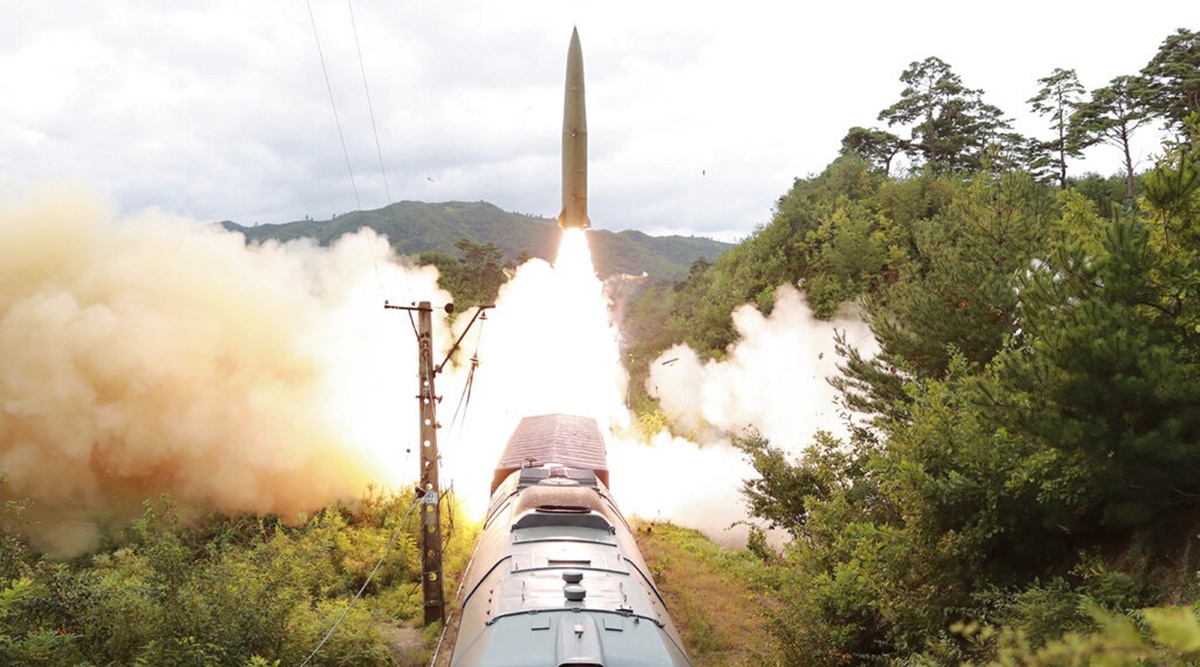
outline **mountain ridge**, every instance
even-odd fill
[[[327,245],[343,235],[368,227],[385,236],[397,254],[414,256],[423,253],[457,254],[455,243],[464,238],[479,244],[492,244],[501,250],[506,260],[518,260],[523,255],[551,260],[557,251],[561,232],[554,220],[505,211],[487,202],[425,202],[405,200],[378,209],[342,214],[327,220],[304,219],[286,223],[262,224],[248,227],[227,220],[220,223],[225,229],[241,233],[249,243],[270,240],[287,241],[299,238],[312,238],[322,245]],[[636,230],[617,231],[590,229],[589,243],[598,275],[603,278],[618,274],[647,275],[654,279],[677,280],[686,276],[693,262],[699,259],[711,261],[733,246],[713,239],[691,236],[652,236]]]

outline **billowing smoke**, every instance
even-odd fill
[[[730,443],[730,436],[752,426],[776,444],[798,456],[818,429],[840,433],[844,427],[833,389],[824,378],[836,374],[835,330],[844,330],[849,340],[870,353],[874,341],[866,325],[849,312],[829,323],[815,319],[796,288],[780,287],[774,309],[768,317],[748,305],[733,313],[739,339],[723,361],[701,362],[693,350],[679,345],[663,353],[653,364],[647,387],[672,422],[674,432],[688,434],[688,439],[662,431],[643,443],[628,428],[631,418],[623,404],[627,378],[620,362],[618,333],[609,318],[609,303],[586,255],[582,235],[567,237],[554,266],[536,259],[524,265],[504,288],[478,342],[469,344],[468,356],[477,352],[480,364],[466,427],[442,442],[447,474],[473,511],[482,511],[491,466],[513,428],[522,416],[558,412],[592,416],[611,433],[608,452],[613,491],[624,512],[650,519],[662,518],[703,530],[717,540],[733,546],[745,540],[746,526],[729,527],[747,519],[741,485],[756,472]],[[451,382],[462,383],[462,370]]]
[[[624,418],[623,400],[626,376],[618,354],[618,332],[610,322],[602,284],[595,276],[582,231],[567,230],[554,265],[536,259],[525,263],[499,293],[496,310],[489,314],[486,333],[480,340],[480,356],[488,361],[480,376],[479,396],[482,410],[501,415],[514,426],[522,416],[559,412],[595,417],[604,425]],[[490,424],[498,423],[498,419],[483,419]]]
[[[686,346],[676,346],[663,353],[652,365],[647,388],[680,432],[692,432],[710,425],[728,433],[751,425],[777,445],[795,452],[805,447],[818,429],[840,433],[844,426],[835,391],[825,379],[838,374],[834,337],[836,331],[844,331],[849,342],[869,353],[873,348],[873,337],[868,327],[849,309],[830,322],[816,319],[798,290],[788,284],[777,288],[774,310],[767,317],[749,304],[734,310],[733,321],[739,337],[725,360],[701,363],[696,353]]]
[[[185,509],[277,513],[290,517],[363,492],[371,484],[395,488],[412,481],[417,469],[416,354],[411,322],[403,311],[384,311],[381,302],[450,301],[437,287],[435,270],[408,268],[391,255],[386,240],[364,230],[323,249],[307,241],[246,246],[242,236],[152,211],[120,219],[105,201],[84,191],[59,189],[0,208],[0,470],[8,475],[0,494],[35,501],[33,533],[49,549],[66,554],[90,546],[97,517],[135,510],[143,499],[167,492]],[[670,519],[735,543],[743,533],[725,529],[746,516],[738,488],[754,472],[728,442],[728,435],[753,425],[776,444],[798,454],[818,427],[837,431],[841,422],[825,377],[834,373],[833,330],[846,329],[852,342],[870,342],[867,328],[852,317],[830,323],[813,320],[797,290],[781,287],[774,312],[765,317],[747,305],[734,314],[740,339],[724,361],[702,363],[689,348],[671,348],[654,363],[648,383],[676,428],[697,442],[660,432],[647,444],[631,436],[617,333],[581,233],[567,233],[555,265],[534,259],[519,268],[484,321],[467,333],[455,361],[437,379],[444,484],[452,484],[474,515],[483,510],[492,467],[515,424],[524,416],[557,412],[590,415],[613,432],[609,453],[614,493],[625,511],[645,517]],[[438,363],[470,318],[464,312],[449,331],[439,316],[434,329]]]
[[[460,493],[476,497],[468,506],[483,508],[479,490],[487,488],[490,467],[520,417],[558,411],[593,416],[610,431],[609,462],[614,493],[624,512],[650,519],[661,518],[700,529],[726,544],[743,542],[747,527],[729,528],[747,518],[740,486],[756,472],[730,444],[730,436],[752,426],[776,444],[798,456],[818,429],[841,433],[844,427],[834,391],[824,378],[836,374],[835,331],[845,331],[849,341],[870,353],[874,343],[868,328],[851,311],[830,322],[815,319],[797,290],[786,285],[778,290],[775,308],[768,317],[748,305],[733,313],[739,339],[723,361],[701,362],[695,352],[681,345],[664,352],[654,364],[647,384],[681,437],[662,431],[643,443],[628,428],[631,418],[623,404],[627,379],[620,362],[618,333],[609,319],[609,305],[587,257],[582,255],[583,236],[567,237],[554,267],[537,259],[523,266],[503,290],[477,347],[480,364],[468,428],[443,449],[448,471]]]
[[[658,492],[638,494],[632,505],[651,516],[666,516],[702,529],[718,540],[735,543],[744,538],[745,529],[728,530],[730,526],[747,518],[740,490],[742,481],[756,474],[738,451],[731,446],[729,436],[753,427],[775,445],[798,457],[819,429],[844,435],[845,425],[835,392],[825,379],[837,374],[834,332],[845,331],[848,341],[870,355],[875,343],[868,327],[850,311],[831,321],[816,320],[797,289],[787,285],[777,288],[775,308],[766,317],[751,305],[740,306],[732,315],[739,338],[723,360],[704,362],[687,346],[674,346],[652,363],[647,388],[673,424],[676,433],[688,433],[695,443],[660,433],[653,448],[620,447],[617,455],[633,457],[643,463],[626,467],[638,475],[657,470]],[[650,487],[650,479],[634,485],[638,490]]]
[[[405,445],[395,424],[415,422],[415,407],[396,400],[413,394],[415,367],[409,322],[383,310],[382,285],[398,293],[437,294],[434,271],[405,269],[390,258],[386,241],[364,231],[325,249],[306,242],[247,247],[241,236],[152,211],[121,220],[98,196],[75,189],[47,190],[0,210],[0,470],[8,475],[0,494],[34,499],[39,523],[33,530],[52,550],[71,551],[87,545],[69,542],[89,537],[78,521],[160,493],[170,493],[179,503],[226,511],[276,512],[288,517],[364,491],[368,484],[397,484],[401,479]]]

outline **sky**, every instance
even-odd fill
[[[1180,27],[1195,28],[1195,4],[1181,0],[1143,2],[1120,12],[1091,3],[1014,1],[1001,3],[859,1],[855,3],[548,1],[216,0],[176,3],[140,0],[22,2],[0,0],[0,86],[0,198],[44,182],[86,183],[129,215],[152,207],[201,222],[232,220],[244,225],[318,219],[398,201],[487,201],[509,211],[555,218],[560,208],[562,103],[567,48],[573,26],[580,32],[586,78],[590,163],[589,214],[595,228],[706,236],[734,242],[770,221],[774,203],[796,179],[814,175],[836,157],[841,139],[852,125],[881,126],[875,116],[900,97],[900,74],[910,63],[934,55],[1013,119],[1019,132],[1049,136],[1048,121],[1032,115],[1026,102],[1053,68],[1074,68],[1089,91],[1143,67],[1166,37]],[[1101,145],[1073,170],[1118,171],[1118,149]],[[1156,145],[1147,130],[1134,158],[1146,167]]]

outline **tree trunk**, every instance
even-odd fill
[[[1131,201],[1134,197],[1134,175],[1130,147],[1129,131],[1123,129],[1121,135],[1126,171],[1126,178],[1127,186],[1126,199]]]
[[[1066,158],[1066,135],[1064,126],[1060,125],[1059,130],[1059,140],[1058,144],[1059,152],[1059,172],[1060,190],[1066,190],[1067,186],[1067,168],[1065,160]]]

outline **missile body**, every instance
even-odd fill
[[[558,218],[559,227],[585,229],[591,227],[587,212],[587,134],[582,54],[577,29],[572,34],[567,61],[564,109],[562,159],[562,210]]]

